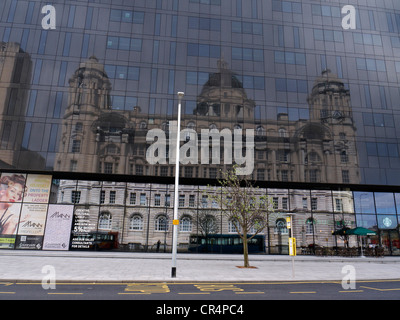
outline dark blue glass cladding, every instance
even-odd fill
[[[178,91],[185,92],[182,109],[182,128],[188,136],[182,143],[181,175],[190,178],[215,178],[219,172],[237,163],[248,168],[247,174],[260,181],[352,184],[397,185],[400,180],[400,106],[399,78],[400,74],[400,2],[393,0],[379,2],[349,1],[355,16],[342,3],[306,0],[283,1],[279,0],[85,0],[76,1],[2,0],[0,16],[0,168],[9,169],[160,176],[162,172],[173,172],[172,145],[169,141],[177,115]],[[239,153],[231,152],[232,160],[221,152],[227,149],[223,139],[212,151],[219,152],[219,161],[202,158],[201,129],[222,131],[241,129],[243,137],[242,156],[252,154],[245,162],[239,162]],[[149,154],[156,140],[149,138],[149,131],[159,129],[165,134],[166,147]],[[254,135],[254,145],[244,143],[251,131]],[[383,206],[382,212],[390,214],[391,208]],[[346,28],[348,22],[354,22],[354,28]],[[189,137],[192,129],[195,136]]]

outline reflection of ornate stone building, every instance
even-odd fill
[[[30,129],[31,124],[26,122],[27,109],[32,71],[32,63],[30,55],[22,50],[19,44],[11,42],[8,43],[0,42],[0,132],[1,138],[0,167],[8,169],[11,168],[44,168],[44,158],[36,152],[29,151],[27,138],[24,138],[24,133]]]
[[[222,130],[226,128],[232,130],[236,128],[255,130],[255,141],[253,178],[262,181],[285,181],[331,183],[359,183],[358,163],[355,139],[355,129],[352,117],[349,92],[340,80],[328,70],[316,79],[308,101],[310,109],[310,119],[290,121],[287,114],[279,114],[277,119],[265,119],[254,123],[255,103],[248,97],[242,84],[223,61],[219,62],[219,72],[210,75],[197,99],[197,105],[192,116],[184,115],[182,121],[182,128],[194,129],[200,137],[200,130],[204,128]],[[60,148],[56,158],[55,171],[96,172],[114,174],[126,174],[164,176],[173,175],[173,167],[166,164],[151,166],[146,160],[146,151],[149,145],[145,138],[149,129],[159,128],[168,133],[168,119],[163,115],[156,115],[152,119],[137,106],[130,111],[113,110],[110,101],[111,85],[102,65],[92,56],[87,62],[83,63],[70,80],[70,93],[68,105],[64,117]],[[225,166],[221,160],[222,165],[188,165],[182,166],[181,176],[189,178],[217,178],[218,169]]]
[[[255,167],[253,175],[256,180],[339,183],[355,183],[359,181],[357,155],[349,92],[336,76],[326,71],[315,82],[308,100],[310,111],[309,119],[290,121],[287,114],[279,114],[277,119],[254,121],[255,103],[248,97],[241,83],[223,61],[219,63],[219,72],[211,74],[198,97],[193,115],[183,117],[183,128],[190,128],[199,133],[203,128],[220,130],[238,128],[255,130]],[[149,121],[147,113],[141,113],[140,107],[134,107],[132,111],[112,110],[110,99],[111,86],[103,67],[96,58],[92,57],[83,63],[71,78],[69,102],[64,117],[60,147],[55,166],[57,171],[96,172],[112,174],[132,174],[139,175],[172,176],[174,167],[164,164],[152,166],[147,163],[145,156],[148,145],[146,135],[149,129],[160,128],[168,134],[168,123],[165,116],[160,115]],[[173,186],[157,184],[145,184],[79,181],[76,187],[73,181],[63,181],[60,186],[58,202],[89,206],[93,223],[97,230],[118,232],[120,242],[134,250],[154,247],[158,240],[169,248],[172,240],[172,228],[168,227],[172,219]],[[287,231],[284,219],[288,213],[295,214],[294,223],[295,232],[298,236],[298,246],[305,246],[311,243],[333,246],[338,244],[331,234],[344,221],[349,225],[354,226],[354,210],[350,192],[342,192],[295,190],[264,189],[273,200],[277,214],[271,216],[269,229],[264,232],[271,253],[280,253],[287,243]],[[199,232],[194,223],[198,218],[201,211],[208,210],[211,215],[221,215],[220,210],[207,201],[200,186],[181,186],[179,201],[179,217],[181,223],[178,243],[181,249],[187,248],[190,234]],[[181,175],[185,177],[214,178],[218,176],[218,165],[182,165]],[[230,222],[221,216],[219,233],[232,233]]]
[[[75,209],[82,208],[90,211],[90,221],[93,231],[118,233],[118,241],[122,250],[149,251],[156,251],[157,241],[161,242],[161,251],[170,251],[172,243],[173,196],[174,186],[161,184],[87,181],[61,180],[58,197],[54,202],[66,204],[75,204]],[[345,225],[349,227],[355,227],[355,218],[352,191],[330,191],[322,190],[316,191],[293,189],[259,189],[260,195],[267,194],[273,200],[274,212],[269,214],[269,227],[263,231],[266,241],[267,253],[282,253],[287,254],[288,232],[285,218],[290,214],[293,218],[294,235],[297,239],[297,246],[305,248],[310,244],[331,247],[337,246],[344,247],[344,241],[338,237],[332,236],[332,231],[340,229]],[[179,207],[178,213],[180,222],[178,238],[179,250],[183,252],[187,250],[191,235],[204,234],[203,226],[198,222],[206,216],[211,217],[217,222],[212,232],[226,234],[237,234],[231,224],[216,205],[211,202],[206,193],[206,187],[191,185],[180,186]],[[350,239],[353,246],[355,239]]]

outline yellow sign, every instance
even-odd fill
[[[179,225],[179,220],[173,220],[173,225]]]
[[[289,230],[291,227],[291,218],[290,217],[286,217],[287,227]]]
[[[290,237],[289,240],[289,255],[292,256],[296,256],[296,238],[292,237]]]

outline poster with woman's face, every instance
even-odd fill
[[[17,230],[19,218],[20,217],[21,205],[24,195],[26,179],[26,175],[14,173],[2,173],[0,179],[0,235],[15,235]],[[9,243],[12,239],[8,237],[4,238],[0,238],[0,243],[5,242]]]
[[[25,190],[26,180],[26,174],[6,173],[2,173],[0,180],[0,202],[5,202],[9,203],[22,202]]]

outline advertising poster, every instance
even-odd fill
[[[43,250],[68,250],[71,232],[71,226],[73,218],[73,213],[74,205],[64,205],[50,204],[48,210],[43,245]]]
[[[2,173],[0,180],[0,249],[14,249],[16,234],[18,227],[19,220],[21,209],[21,204],[24,194],[25,189],[26,175],[13,173]]]
[[[94,243],[93,233],[91,233],[95,227],[90,221],[90,210],[82,208],[77,208],[74,215],[72,232],[71,239],[71,249],[89,249],[93,247]]]
[[[46,219],[48,205],[46,204],[24,203],[22,207],[19,225],[17,233],[16,246],[17,249],[41,249],[42,247],[43,237]]]
[[[52,179],[51,175],[28,174],[26,182],[25,195],[24,199],[24,203],[47,203],[49,198]]]

